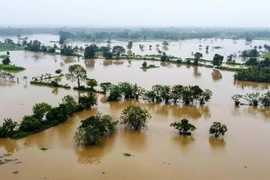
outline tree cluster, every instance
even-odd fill
[[[236,106],[240,105],[241,104],[247,104],[240,101],[242,100],[246,100],[244,101],[247,102],[248,105],[256,107],[257,106],[262,106],[269,107],[270,105],[270,91],[265,92],[267,93],[260,94],[259,92],[251,93],[246,93],[246,95],[243,95],[237,94],[233,96],[232,97]]]

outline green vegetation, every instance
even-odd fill
[[[124,156],[129,157],[132,155],[129,153],[123,153]]]
[[[265,82],[269,83],[270,81],[270,67],[257,67],[259,66],[251,68],[245,69],[243,69],[239,71],[235,74],[234,75],[234,79],[237,80],[245,81],[260,82]]]
[[[150,113],[145,109],[144,109],[139,106],[130,105],[122,111],[120,118],[121,120],[121,124],[123,124],[127,127],[131,129],[138,130],[140,130],[146,128],[147,126],[148,121],[151,117]]]
[[[14,51],[23,50],[23,47],[19,46],[21,45],[16,45],[15,42],[14,44],[12,40],[12,43],[1,43],[0,41],[0,51]]]
[[[191,132],[196,130],[196,127],[194,125],[190,124],[188,120],[186,119],[182,119],[181,122],[175,122],[170,124],[170,126],[175,127],[175,129],[179,130],[179,134],[182,135],[191,135]]]
[[[47,82],[35,81],[31,81],[30,84],[38,85],[42,85],[52,87],[58,87],[68,89],[72,88],[70,86],[66,84],[67,85],[63,85],[59,84],[55,81]]]
[[[19,66],[9,65],[1,65],[0,63],[0,70],[11,71],[22,71],[26,69],[24,68]]]
[[[85,81],[87,78],[87,73],[85,69],[85,67],[84,69],[81,65],[77,64],[74,64],[76,65],[70,65],[68,71],[69,71],[67,75],[66,73],[66,78],[71,81],[74,82],[76,80],[77,80],[78,88],[80,87],[80,83],[81,81]]]
[[[255,106],[253,107],[262,106],[269,107],[270,105],[270,91],[265,92],[267,93],[260,94],[259,92],[251,93],[246,93],[246,95],[243,95],[237,94],[231,97],[234,101],[236,106],[244,104],[247,104],[240,101],[243,100],[250,106]]]
[[[257,49],[253,48],[255,49],[245,50],[243,51],[241,55],[243,57],[258,57],[259,55],[259,51],[258,53]]]
[[[118,122],[113,120],[111,116],[102,114],[103,113],[98,112],[95,116],[92,116],[80,122],[82,122],[82,123],[80,127],[79,126],[75,134],[74,139],[77,145],[80,146],[95,145],[103,142],[107,136],[111,135],[113,133]]]
[[[209,131],[210,135],[215,136],[213,137],[218,138],[222,135],[223,137],[227,131],[228,130],[226,125],[224,124],[219,123],[221,122],[213,122],[213,123],[210,128]]]
[[[96,100],[95,96],[88,94],[88,100],[91,102],[87,102],[87,106],[81,104],[81,102],[77,103],[72,96],[66,96],[62,99],[62,103],[55,107],[52,107],[46,103],[39,103],[33,106],[33,115],[25,115],[20,123],[13,122],[11,119],[5,119],[3,124],[0,128],[0,137],[6,137],[14,139],[18,139],[40,132],[53,126],[55,126],[64,122],[68,120],[68,115],[71,115],[76,112],[83,110],[87,108],[91,108],[93,107],[88,105],[92,104],[92,105],[96,104]],[[43,118],[45,115],[45,119]]]
[[[224,58],[225,57],[218,54],[215,54],[214,58],[213,59],[213,65],[218,67],[221,66]]]
[[[147,64],[146,60],[142,65],[142,67],[140,68],[145,69],[158,68],[159,68],[159,66],[151,65],[153,64],[147,65]]]
[[[40,150],[41,150],[45,151],[49,149],[45,147],[41,147]]]
[[[54,72],[57,74],[61,74],[62,70],[60,69],[58,69]]]
[[[192,64],[197,65],[198,65],[198,63],[199,59],[203,57],[202,53],[196,52],[194,55],[194,63]]]

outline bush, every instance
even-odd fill
[[[19,130],[25,132],[34,132],[41,128],[42,125],[41,124],[40,120],[36,118],[33,116],[24,116],[22,121],[19,127]]]
[[[112,117],[108,116],[110,115],[105,115],[99,112],[95,115],[97,116],[92,116],[82,121],[82,125],[78,128],[76,133],[75,134],[74,139],[77,145],[85,146],[88,145],[94,145],[100,143],[104,141],[105,137],[113,133],[117,124],[117,121],[113,121]]]
[[[175,127],[175,129],[179,130],[179,134],[182,135],[191,135],[191,131],[195,131],[196,129],[196,127],[194,125],[190,124],[188,120],[186,119],[182,119],[181,122],[175,122],[170,124],[170,126]]]
[[[92,92],[87,92],[89,93],[85,96],[83,96],[79,97],[79,105],[81,109],[86,109],[91,108],[95,105],[97,105],[97,99],[94,93]]]
[[[225,124],[221,124],[220,122],[213,122],[213,123],[210,128],[209,131],[210,135],[215,135],[213,136],[217,138],[220,137],[222,135],[224,135],[227,131],[228,130]]]
[[[65,106],[67,114],[70,115],[71,115],[75,112],[76,112],[78,105],[78,104],[72,96],[69,95],[65,96],[62,98],[62,104],[60,105]]]
[[[32,109],[35,117],[41,120],[47,111],[48,112],[51,108],[52,107],[48,104],[43,102],[44,103],[38,103],[34,105]]]
[[[57,69],[55,72],[57,74],[59,74],[63,71],[61,69]]]
[[[1,128],[0,126],[0,138],[9,137],[11,136],[14,131],[14,130],[16,127],[17,126],[17,122],[13,122],[12,119],[8,118],[6,119],[4,119],[4,123],[3,123]]]
[[[125,125],[129,128],[137,130],[140,130],[147,127],[147,125],[148,121],[151,117],[150,113],[145,109],[143,109],[139,106],[130,105],[129,107],[125,108],[122,112],[120,117],[121,121],[122,122],[120,123]]]
[[[49,48],[47,52],[50,53],[55,53],[56,49],[55,51],[55,48]]]
[[[67,109],[65,105],[60,104],[59,107],[55,107],[50,110],[46,115],[46,120],[51,121],[55,121],[60,123],[63,122],[67,121],[68,117]]]

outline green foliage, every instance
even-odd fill
[[[163,54],[160,59],[162,61],[167,61],[168,59],[168,57],[164,51]]]
[[[213,60],[213,65],[215,66],[219,66],[217,67],[221,66],[224,58],[225,57],[218,54],[215,54]]]
[[[16,128],[17,124],[18,123],[11,120],[13,119],[8,118],[6,119],[4,119],[4,121],[2,125],[1,127],[0,125],[0,138],[10,137],[13,133],[15,128]]]
[[[25,68],[17,66],[11,65],[1,65],[0,63],[0,70],[13,71],[20,71],[25,70]]]
[[[199,65],[198,64],[199,59],[203,57],[202,53],[198,52],[197,51],[194,55],[194,60],[193,64],[195,65]]]
[[[89,85],[91,89],[94,90],[94,86],[95,88],[98,84],[96,80],[94,79],[87,79],[87,83],[86,83],[88,87]]]
[[[59,74],[63,71],[61,69],[57,69],[55,72],[57,74]]]
[[[45,147],[41,147],[43,148],[41,148],[39,149],[45,151],[49,149]]]
[[[146,68],[147,66],[147,62],[145,60],[142,65],[143,68]]]
[[[78,64],[74,64],[76,65],[70,65],[69,67],[67,75],[66,73],[66,78],[71,81],[73,82],[73,81],[77,80],[78,87],[80,87],[80,83],[81,81],[85,81],[87,78],[87,73],[85,69],[86,68],[84,68],[80,65]]]
[[[3,65],[9,65],[11,62],[9,58],[10,57],[7,57],[3,59],[2,62]]]
[[[120,54],[124,54],[126,52],[124,48],[121,46],[114,46],[112,50],[112,53],[118,55],[116,56],[120,56]]]
[[[48,48],[47,52],[50,53],[55,53],[56,49],[54,48]]]
[[[67,121],[68,117],[68,113],[67,108],[65,105],[60,104],[58,107],[54,107],[49,111],[48,112],[46,115],[46,120],[50,122],[54,122],[61,123]]]
[[[131,41],[129,41],[127,47],[127,49],[132,49],[133,45],[133,42]]]
[[[66,95],[68,96],[64,96],[62,99],[62,101],[61,105],[65,106],[65,110],[67,114],[67,115],[71,115],[76,112],[78,107],[78,103],[75,100],[71,95]]]
[[[100,143],[104,141],[106,136],[111,135],[115,130],[115,126],[116,126],[118,122],[113,120],[111,116],[102,114],[103,113],[98,112],[95,116],[92,116],[82,121],[82,125],[78,128],[75,134],[74,139],[77,145],[85,146],[90,145],[95,145]]]
[[[263,106],[269,107],[270,105],[270,90],[265,93],[261,94],[258,92],[251,93],[247,93],[244,95],[237,94],[231,97],[234,101],[236,106],[238,106],[240,104],[245,104],[240,102],[240,99],[244,99],[247,103],[247,104],[251,106],[255,106],[255,107],[260,105]]]
[[[123,153],[124,156],[129,157],[132,155],[129,153]]]
[[[34,114],[34,118],[35,116],[36,118],[41,120],[44,116],[51,108],[52,107],[48,104],[44,102],[42,103],[38,103],[34,105],[32,109]]]
[[[236,94],[237,95],[233,95],[231,98],[234,100],[235,106],[239,106],[241,102],[240,103],[240,98],[242,98],[242,95]]]
[[[144,109],[139,106],[130,105],[122,111],[120,118],[121,120],[121,124],[123,124],[127,127],[136,130],[140,130],[147,127],[147,125],[148,121],[151,117],[150,113],[145,109]]]
[[[258,57],[259,55],[259,51],[258,53],[257,49],[252,49],[250,50],[244,50],[241,55],[243,57]]]
[[[113,58],[113,54],[110,52],[103,52],[103,57],[106,59],[112,59]]]
[[[91,59],[95,57],[95,53],[98,51],[98,47],[95,45],[91,45],[87,47],[86,46],[84,53],[84,57],[87,59]]]
[[[228,130],[226,125],[224,124],[219,123],[221,122],[213,122],[213,123],[210,128],[209,131],[210,135],[212,135],[217,138],[221,136],[221,135],[224,136],[227,131]]]
[[[107,99],[107,101],[117,101],[121,100],[122,96],[122,93],[119,86],[115,85],[111,85],[109,89],[110,91],[109,90],[109,95]]]
[[[69,56],[73,56],[74,54],[74,49],[70,46],[63,45],[62,47],[61,45],[60,54],[62,55]]]
[[[171,127],[175,127],[175,129],[179,130],[179,134],[182,135],[191,135],[191,132],[196,130],[196,127],[194,125],[190,124],[188,120],[186,119],[182,119],[181,122],[175,122],[170,124]]]
[[[20,124],[19,129],[20,131],[27,132],[33,132],[37,130],[38,129],[40,129],[42,125],[41,124],[40,120],[38,119],[33,116],[27,116],[27,115],[23,117],[23,119]]]
[[[249,58],[245,63],[245,65],[253,66],[257,66],[259,64],[259,60],[258,62],[257,58]]]
[[[106,94],[108,89],[109,89],[112,84],[109,82],[102,82],[104,83],[100,83],[100,88],[102,89],[103,93],[105,93]]]
[[[260,82],[265,82],[269,83],[270,81],[270,67],[255,67],[253,68],[243,69],[239,71],[235,74],[234,75],[234,79],[237,80],[245,81]]]
[[[91,108],[95,105],[97,105],[97,98],[93,92],[88,92],[87,95],[83,96],[80,96],[79,99],[79,105],[81,109],[86,109]]]
[[[36,52],[41,51],[41,42],[37,40],[33,40],[35,41],[30,41],[27,45],[27,47],[25,49],[27,50]]]

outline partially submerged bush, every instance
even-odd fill
[[[213,123],[210,128],[209,131],[210,135],[212,135],[217,138],[221,136],[221,135],[223,136],[227,131],[228,130],[226,125],[224,124],[219,123],[221,122],[213,122]]]
[[[11,120],[13,119],[8,118],[6,119],[4,119],[4,121],[1,127],[0,128],[0,138],[8,137],[13,134],[15,127],[16,129],[17,124],[18,123]]]
[[[32,132],[36,131],[36,130],[41,128],[41,124],[40,120],[36,118],[33,116],[26,116],[28,115],[24,116],[22,122],[20,123],[19,130],[25,132]]]
[[[78,128],[75,134],[74,139],[77,145],[85,146],[90,145],[95,145],[104,141],[106,136],[107,136],[113,133],[117,124],[117,121],[113,121],[112,117],[108,115],[105,115],[99,112],[94,116],[92,116],[82,121],[82,125]]]
[[[136,130],[140,130],[147,127],[147,125],[148,121],[151,117],[150,113],[145,109],[144,109],[139,106],[130,105],[129,107],[125,108],[122,112],[120,117],[121,121],[121,124],[123,124],[127,126],[129,128]]]
[[[175,127],[175,129],[179,130],[179,134],[182,135],[191,135],[191,132],[196,130],[196,127],[194,125],[190,124],[188,120],[186,119],[182,119],[181,122],[175,122],[170,124],[170,126]]]

